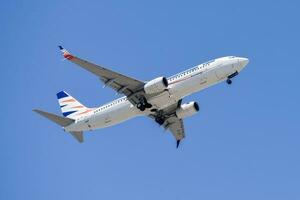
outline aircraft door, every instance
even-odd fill
[[[106,113],[105,116],[104,121],[106,125],[110,124],[111,120],[111,116],[109,115],[112,113]]]
[[[92,130],[92,126],[90,120],[88,118],[86,121],[85,119],[85,125],[89,128],[87,129]]]

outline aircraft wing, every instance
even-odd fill
[[[65,49],[61,46],[59,46],[59,47],[62,52],[64,57],[74,63],[78,65],[88,71],[98,76],[105,86],[109,87],[113,89],[118,93],[126,95],[131,102],[133,103],[137,103],[136,99],[138,99],[141,94],[137,95],[138,92],[142,93],[142,89],[145,83],[142,81],[126,76],[108,69],[77,57],[71,54]]]
[[[164,124],[163,125],[165,129],[169,129],[175,138],[177,142],[177,149],[179,145],[179,143],[185,136],[184,125],[183,120],[178,118],[179,117],[173,116],[168,118],[167,118]]]
[[[159,116],[164,118],[165,120],[165,121],[162,125],[166,131],[168,128],[173,135],[177,142],[177,149],[178,147],[180,142],[185,136],[184,124],[183,120],[178,118],[175,113],[176,113],[176,109],[181,105],[181,100],[176,103],[160,111],[155,114],[151,114],[148,116],[154,119]]]

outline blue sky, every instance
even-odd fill
[[[300,184],[299,87],[299,56],[300,34],[298,1],[187,1],[68,1],[28,1],[3,1],[0,8],[1,79],[2,105],[0,152],[0,199],[140,199],[259,199],[300,199]],[[217,57],[232,55],[248,57],[251,63],[234,81],[231,86],[222,83],[186,98],[185,102],[194,100],[200,103],[200,113],[186,120],[186,138],[179,149],[175,149],[175,142],[171,135],[164,131],[148,118],[136,118],[116,126],[87,133],[85,143],[79,144],[59,127],[30,111],[37,108],[60,114],[55,94],[62,89],[67,91],[87,106],[96,106],[116,98],[114,92],[108,88],[103,89],[97,77],[62,59],[56,45],[62,45],[73,53],[119,72],[144,80],[149,80],[158,76],[169,76],[185,69]]]

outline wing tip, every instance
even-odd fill
[[[58,45],[58,47],[63,54],[64,58],[70,60],[71,60],[75,57],[71,54],[64,48],[60,45]]]
[[[180,141],[182,140],[177,140],[176,142],[176,146],[177,150],[180,144]]]
[[[41,112],[41,110],[37,109],[32,109],[33,112],[40,114]]]

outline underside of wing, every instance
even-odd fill
[[[177,149],[178,147],[180,142],[185,136],[184,125],[183,120],[178,118],[179,117],[174,116],[166,119],[166,121],[163,125],[165,129],[169,129],[171,133],[172,133],[175,138],[177,142]]]
[[[180,141],[185,137],[184,124],[182,119],[180,119],[176,116],[176,112],[177,108],[181,105],[181,100],[175,104],[171,105],[168,107],[155,113],[149,115],[149,117],[153,118],[153,119],[167,130],[169,130],[173,135],[177,142],[177,148],[178,148]]]
[[[59,47],[62,52],[64,57],[74,63],[78,65],[88,71],[98,76],[100,80],[105,84],[103,85],[113,89],[118,93],[126,95],[129,99],[133,101],[133,103],[136,102],[134,98],[139,98],[140,94],[145,83],[144,82],[127,76],[113,71],[109,69],[103,67],[77,57],[71,54],[65,49],[61,46],[59,46]]]

